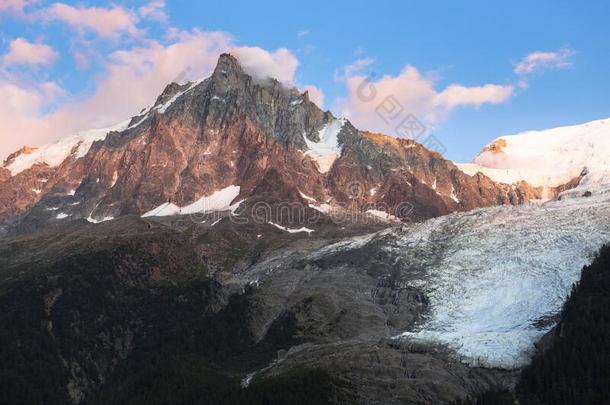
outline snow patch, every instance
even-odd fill
[[[129,121],[125,121],[108,128],[85,131],[63,138],[56,142],[36,149],[31,154],[23,154],[17,157],[6,167],[11,173],[14,176],[30,168],[36,164],[46,164],[51,167],[59,166],[65,160],[72,155],[76,159],[84,157],[88,152],[94,142],[105,139],[106,135],[110,132],[115,131],[120,131],[126,129]]]
[[[314,233],[314,230],[309,228],[303,227],[296,229],[287,228],[273,222],[269,221],[268,223],[271,225],[275,226],[277,228],[290,233],[299,233],[306,232],[309,236],[313,231]]]
[[[107,216],[102,218],[95,219],[90,216],[86,218],[87,221],[91,223],[97,224],[115,219],[115,218],[111,216]]]
[[[400,219],[384,211],[373,209],[371,209],[366,211],[367,214],[371,215],[384,220],[387,221],[397,222],[401,222]]]
[[[237,209],[241,201],[233,205],[230,204],[239,194],[240,190],[239,186],[232,185],[216,192],[209,196],[203,197],[197,201],[185,207],[181,207],[169,202],[163,204],[143,214],[142,217],[164,216],[185,215],[205,212],[230,210],[233,212]]]
[[[304,155],[312,157],[318,164],[320,173],[326,173],[330,168],[341,152],[338,139],[338,135],[347,121],[344,119],[335,119],[324,126],[318,133],[319,141],[315,142],[310,140],[305,136],[304,137],[305,142],[309,150]]]
[[[300,196],[306,200],[310,201],[316,204],[317,200],[313,198],[308,196],[300,191],[299,192]]]
[[[324,214],[328,214],[331,213],[333,208],[332,207],[330,204],[325,203],[323,204],[309,204],[309,207],[315,210]]]
[[[452,189],[450,194],[450,198],[455,202],[459,204],[461,202],[458,197],[452,185]]]
[[[159,113],[164,114],[172,104],[182,96],[189,92],[193,89],[199,84],[203,81],[203,78],[192,83],[184,90],[177,93],[163,104],[154,108],[153,109],[153,110],[157,110]]]

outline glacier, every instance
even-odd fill
[[[587,198],[583,197],[516,206],[503,206],[456,213],[419,223],[414,223],[328,246],[313,253],[311,258],[358,249],[380,249],[389,254],[394,266],[399,269],[401,284],[418,288],[428,299],[428,310],[416,324],[394,338],[445,346],[459,360],[473,366],[513,369],[526,365],[534,351],[534,344],[555,325],[556,318],[572,287],[579,279],[582,266],[589,264],[603,245],[610,242],[610,193],[605,192]]]

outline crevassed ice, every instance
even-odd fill
[[[590,263],[603,245],[610,242],[610,192],[589,197],[517,206],[502,206],[452,214],[396,229],[385,230],[376,234],[354,237],[312,252],[310,259],[356,249],[378,249],[380,244],[394,259],[404,284],[419,288],[429,300],[428,310],[419,323],[395,338],[423,341],[447,346],[462,361],[471,365],[511,369],[521,367],[529,361],[537,341],[554,326],[554,316],[558,314],[574,283],[578,281],[583,266]]]
[[[409,283],[421,289],[429,297],[430,312],[414,330],[404,333],[401,337],[443,343],[453,350],[468,364],[511,369],[522,366],[529,361],[536,341],[553,326],[552,317],[557,314],[570,291],[572,284],[578,281],[582,267],[590,263],[601,246],[610,241],[610,193],[592,197],[514,207],[500,207],[450,215],[428,221],[421,226],[408,228],[404,233],[396,232],[394,240],[387,247],[412,267],[421,268],[421,272],[409,275]]]

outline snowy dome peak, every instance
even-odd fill
[[[479,155],[475,157],[472,164],[458,165],[462,170],[471,175],[479,171],[496,181],[506,183],[525,181],[536,187],[555,187],[563,185],[580,176],[584,176],[583,182],[594,189],[601,189],[602,185],[597,181],[591,183],[592,175],[600,180],[607,177],[600,173],[610,173],[610,119],[602,119],[578,125],[560,127],[544,130],[528,131],[513,135],[501,136],[485,147]]]

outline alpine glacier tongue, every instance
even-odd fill
[[[599,248],[610,241],[610,194],[600,194],[593,197],[511,207],[497,207],[450,215],[430,220],[420,227],[408,228],[405,232],[397,233],[395,240],[387,247],[411,266],[424,268],[409,282],[420,288],[429,297],[431,312],[416,329],[403,334],[406,338],[440,342],[455,350],[468,364],[511,369],[522,366],[527,363],[534,349],[534,343],[553,326],[553,316],[557,314],[575,282],[579,280],[582,267],[591,262]]]
[[[414,325],[395,338],[442,345],[449,348],[459,360],[474,366],[513,369],[526,365],[535,349],[534,344],[554,326],[556,318],[574,283],[579,280],[582,267],[590,263],[603,245],[610,242],[610,193],[598,193],[590,197],[521,205],[486,208],[452,214],[366,236],[342,241],[319,250],[310,256],[312,260],[364,250],[373,257],[382,252],[393,265],[395,282],[403,287],[415,287],[427,297],[428,309]]]

